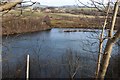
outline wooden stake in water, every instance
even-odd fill
[[[30,65],[29,55],[27,55],[27,65],[26,76],[26,80],[29,80],[29,63]]]

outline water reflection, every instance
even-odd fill
[[[98,49],[98,36],[100,32],[99,30],[95,30],[95,32],[78,32],[66,33],[62,31],[66,29],[61,29],[55,28],[50,31],[46,31],[19,35],[13,35],[6,38],[4,35],[3,40],[3,52],[2,56],[3,60],[3,78],[25,78],[26,62],[26,55],[29,54],[30,54],[30,77],[33,78],[70,78],[74,77],[81,78],[93,77],[94,75],[96,64]],[[104,34],[107,35],[107,34],[108,33]]]

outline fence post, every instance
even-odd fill
[[[26,75],[26,80],[29,80],[29,68],[30,62],[29,55],[27,55],[27,64]]]

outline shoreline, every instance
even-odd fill
[[[63,32],[68,32],[69,33],[69,32],[91,32],[91,31],[89,31],[89,29],[99,29],[99,30],[103,30],[101,28],[90,28],[90,27],[89,28],[86,27],[86,28],[85,27],[82,28],[82,27],[74,27],[74,28],[73,27],[70,27],[69,28],[67,27],[67,28],[66,27],[62,27],[62,28],[59,27],[52,27],[52,28],[48,28],[43,30],[36,30],[36,31],[27,31],[27,32],[20,32],[20,33],[10,33],[10,34],[4,34],[2,33],[2,36],[9,36],[10,35],[11,36],[11,35],[22,35],[22,34],[29,34],[29,33],[42,32],[42,31],[50,31],[51,29],[53,29],[53,28],[59,28],[59,29],[73,29],[73,30],[64,30]],[[76,30],[76,29],[81,29],[81,30]],[[104,30],[107,30],[108,28]],[[87,31],[88,28],[88,31]],[[82,29],[84,29],[82,30]],[[85,29],[85,30],[84,30]],[[93,32],[94,32],[94,31]]]
[[[48,31],[52,29],[53,28],[49,28],[42,30],[30,31],[25,32],[15,33],[6,34],[2,33],[2,36],[15,35],[19,34],[17,35],[21,34],[32,33],[44,31]]]

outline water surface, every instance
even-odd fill
[[[74,69],[70,72],[70,66],[73,67],[72,65],[76,65],[74,64],[77,60],[77,64],[80,64],[80,66],[77,73],[75,77],[81,78],[93,77],[95,72],[96,63],[98,50],[99,46],[98,45],[99,39],[98,41],[100,30],[95,29],[93,33],[93,29],[92,32],[68,32],[70,33],[64,32],[65,28],[60,29],[58,28],[53,28],[52,30],[48,31],[44,31],[40,32],[30,33],[15,35],[7,36],[9,37],[4,36],[3,39],[3,52],[2,56],[3,60],[3,77],[20,78],[25,78],[26,62],[26,55],[29,54],[30,56],[30,77],[33,78],[49,78],[53,77],[60,78],[66,78],[70,77],[70,73],[73,74],[74,73]],[[118,49],[116,46],[115,49],[113,52],[117,51]],[[71,64],[68,64],[71,59]],[[107,34],[108,33],[104,34],[107,35]],[[71,56],[72,54],[72,58]]]

